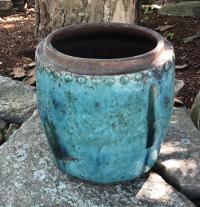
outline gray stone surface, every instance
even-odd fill
[[[35,88],[27,85],[21,82],[12,80],[12,79],[6,77],[0,76],[0,119],[4,120],[10,123],[22,123],[28,119],[32,114],[36,107],[36,101]]]
[[[191,118],[193,122],[199,131],[200,129],[200,90],[196,97],[193,105],[191,109]]]
[[[47,146],[47,142],[44,134],[41,128],[37,112],[35,112],[31,118],[21,126],[22,127],[13,134],[8,141],[3,144],[0,148],[0,206],[44,206],[53,207],[55,206],[78,207],[136,207],[140,206],[143,207],[147,206],[151,207],[155,206],[160,207],[172,206],[181,207],[190,207],[194,205],[181,194],[176,191],[169,185],[156,173],[151,173],[148,178],[139,179],[128,184],[122,184],[110,186],[99,186],[92,184],[84,183],[79,180],[72,178],[61,172],[54,166]]]
[[[3,11],[10,10],[12,8],[13,4],[12,5],[12,0],[0,0],[0,10]]]
[[[175,98],[179,93],[182,88],[183,88],[185,84],[183,80],[181,80],[175,79]]]
[[[200,134],[193,124],[187,112],[184,108],[175,108],[168,132],[167,138],[161,148],[161,152],[159,157],[159,161],[156,168],[161,175],[167,180],[175,186],[180,189],[180,191],[186,195],[191,199],[200,199]]]
[[[169,4],[164,6],[159,10],[159,14],[164,15],[182,16],[200,17],[200,1],[185,1],[175,4]]]

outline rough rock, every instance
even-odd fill
[[[5,137],[5,141],[7,141],[12,134],[19,128],[19,125],[15,124],[10,124],[6,134]]]
[[[175,79],[175,98],[179,93],[182,88],[183,88],[185,84],[183,80],[181,80]]]
[[[151,173],[149,177],[145,177],[126,184],[122,184],[106,186],[102,186],[91,184],[72,178],[58,170],[53,164],[45,136],[41,128],[37,112],[35,112],[31,118],[26,122],[12,135],[8,141],[3,144],[0,148],[0,206],[45,206],[90,207],[109,207],[113,206],[117,207],[150,206],[164,207],[168,206],[185,207],[190,207],[194,206],[189,200],[170,186],[156,173]]]
[[[10,123],[22,123],[28,119],[32,114],[36,107],[36,101],[35,88],[27,85],[21,82],[12,80],[12,79],[6,77],[0,76],[0,89],[1,87],[0,94],[0,119],[2,119]]]
[[[11,9],[13,5],[11,0],[0,0],[0,11],[6,11]]]
[[[193,105],[191,109],[191,118],[193,122],[197,128],[198,129],[200,130],[200,90],[196,97]]]
[[[164,15],[182,16],[200,17],[200,1],[185,1],[175,4],[168,4],[164,6],[159,10],[159,14]]]
[[[156,169],[158,173],[174,186],[175,186],[184,194],[192,200],[196,200],[200,199],[200,138],[200,134],[193,124],[187,112],[184,108],[174,108],[174,114],[173,114],[167,136],[163,145],[162,145],[158,163],[157,164]]]

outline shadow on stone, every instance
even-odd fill
[[[189,116],[184,108],[174,108],[174,113],[170,125],[168,132],[167,138],[162,146],[159,158],[159,162],[157,162],[155,169],[167,182],[171,184],[190,199],[193,200],[200,200],[200,159],[199,161],[200,153],[200,134],[193,124]]]
[[[54,166],[47,144],[47,140],[42,130],[37,112],[35,112],[31,118],[26,122],[11,136],[9,140],[0,147],[0,204],[12,206],[53,206],[84,207],[108,207],[113,206],[118,207],[127,206],[125,207],[142,206],[160,206],[164,207],[169,206],[174,206],[179,207],[183,206],[187,207],[194,206],[185,196],[178,192],[169,185],[157,174],[153,172],[150,173],[149,177],[144,177],[126,184],[121,184],[106,186],[92,185],[73,178],[63,173]]]

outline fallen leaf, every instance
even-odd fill
[[[14,78],[21,78],[26,76],[26,73],[24,69],[20,67],[15,67],[17,68],[14,68],[11,74],[13,77]]]
[[[33,62],[24,66],[24,69],[27,70],[31,69],[36,66],[36,62]]]
[[[183,56],[179,58],[182,60],[184,60],[186,57],[187,56]]]
[[[183,69],[187,67],[189,65],[185,64],[183,65],[176,65],[175,68],[178,69]]]
[[[159,26],[155,28],[155,30],[163,32],[169,29],[175,27],[171,25],[162,25],[164,26]]]
[[[36,80],[35,76],[33,76],[29,78],[26,80],[26,83],[30,85],[34,85],[36,81]]]
[[[27,57],[22,57],[27,61],[32,62],[33,60],[32,59]]]
[[[200,32],[197,32],[195,35],[184,38],[183,41],[184,43],[188,43],[194,40],[195,39],[200,37]]]
[[[27,65],[32,68],[36,66],[36,62],[33,62],[29,64]]]

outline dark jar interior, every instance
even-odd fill
[[[157,40],[154,36],[131,29],[133,28],[120,27],[118,28],[110,26],[112,27],[105,27],[103,30],[97,27],[92,29],[88,29],[83,27],[82,29],[72,30],[61,34],[63,35],[55,35],[52,40],[52,45],[55,49],[64,54],[71,56],[83,58],[102,59],[109,59],[124,58],[136,56],[146,53],[154,49],[157,45]]]

